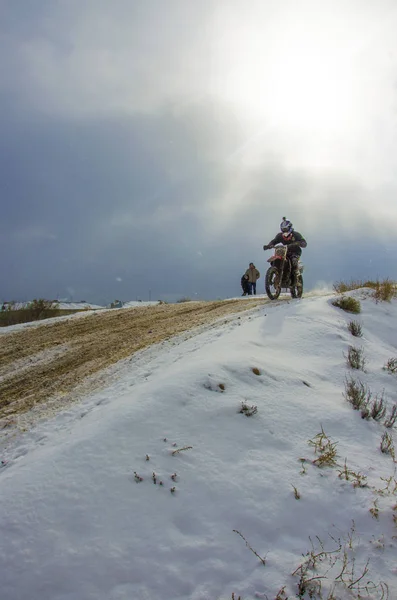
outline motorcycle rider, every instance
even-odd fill
[[[287,257],[291,260],[292,276],[294,281],[299,274],[299,265],[298,265],[302,250],[301,248],[307,248],[307,242],[300,233],[294,230],[293,224],[283,216],[280,226],[280,231],[268,245],[264,245],[262,249],[267,250],[272,248],[277,244],[282,244],[287,246]]]

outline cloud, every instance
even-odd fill
[[[392,260],[395,244],[385,248],[385,235],[397,227],[395,111],[396,93],[395,11],[394,2],[360,3],[350,0],[342,5],[310,1],[275,3],[229,1],[189,3],[182,0],[135,2],[98,0],[38,1],[33,8],[27,3],[6,3],[1,8],[0,49],[3,59],[0,68],[0,189],[3,207],[0,225],[0,253],[9,258],[0,265],[4,293],[8,297],[66,294],[68,287],[89,300],[107,302],[113,297],[112,281],[127,300],[141,290],[151,289],[153,297],[193,295],[204,297],[234,295],[241,273],[252,259],[264,272],[266,265],[262,245],[276,234],[282,214],[286,214],[310,242],[304,254],[306,285],[353,276],[397,274]]]
[[[23,77],[12,78],[13,86],[20,92],[29,91],[30,101],[40,110],[49,113],[84,117],[118,111],[130,114],[136,111],[153,112],[176,97],[182,102],[187,102],[202,94],[207,65],[202,55],[202,34],[211,3],[204,1],[195,5],[178,0],[171,0],[167,7],[161,2],[153,1],[138,5],[122,0],[116,0],[109,11],[109,3],[104,0],[89,0],[83,3],[73,0],[66,3],[53,0],[53,2],[39,2],[36,14],[30,11],[25,16],[17,6],[8,5],[3,16],[4,30],[14,29],[15,37],[8,35],[2,39],[2,51],[13,56],[13,66],[23,73]]]

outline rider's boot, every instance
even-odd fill
[[[298,285],[300,278],[300,270],[298,269],[296,269],[292,271],[292,275],[291,279],[292,281],[292,285]]]

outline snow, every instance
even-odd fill
[[[140,307],[155,306],[159,304],[161,302],[157,301],[128,301],[123,303],[123,308],[131,308]]]
[[[57,308],[64,310],[85,310],[105,308],[103,306],[85,302],[78,302],[56,301],[53,302],[57,304]],[[13,304],[13,310],[18,310],[26,308],[31,302],[18,302]],[[6,307],[9,303],[5,302]]]
[[[103,306],[85,302],[59,302],[58,304],[58,308],[64,310],[88,310],[101,309],[106,308]]]
[[[382,369],[386,361],[397,354],[397,302],[377,304],[355,291],[362,301],[362,314],[352,316],[332,306],[330,296],[264,305],[186,339],[178,338],[124,362],[117,381],[4,447],[0,472],[0,575],[2,600],[131,600],[216,600],[236,598],[273,600],[284,585],[286,597],[296,598],[299,577],[291,575],[317,538],[329,549],[334,549],[339,538],[350,559],[354,558],[356,580],[370,558],[368,575],[360,581],[387,582],[390,598],[397,598],[395,495],[375,493],[396,470],[392,457],[379,451],[380,439],[386,430],[383,422],[364,421],[343,397],[346,376],[359,377],[375,394],[383,391],[389,407],[397,402],[397,377]],[[338,476],[338,468],[316,466],[313,462],[318,456],[307,442],[322,430],[337,444],[338,464],[367,476],[368,487],[359,488]],[[367,359],[366,372],[355,373],[347,366],[345,356],[350,345],[362,346]],[[322,583],[324,594],[342,568],[341,556]],[[346,326],[352,318],[363,323],[363,338],[353,338]],[[259,409],[250,418],[239,412],[242,401]],[[340,584],[335,598],[355,598]],[[259,561],[236,530],[266,562]],[[371,513],[376,498],[380,511],[377,519]],[[381,598],[379,589],[361,597]],[[324,560],[316,575],[322,575],[329,564]],[[134,471],[144,480],[136,483]],[[188,445],[192,449],[171,453]],[[293,485],[301,497],[295,500]]]

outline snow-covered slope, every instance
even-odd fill
[[[98,305],[86,302],[72,302],[54,301],[59,309],[66,310],[81,310],[100,309],[105,307]],[[13,310],[19,310],[25,308],[31,303],[29,302],[19,302],[13,304]],[[5,303],[6,306],[9,303]]]
[[[142,307],[151,306],[155,306],[159,304],[159,301],[130,301],[123,303],[123,308]]]
[[[59,309],[68,310],[84,310],[97,309],[101,309],[106,308],[102,306],[86,302],[60,302],[58,303],[58,307]]]
[[[348,583],[360,577],[369,558],[368,572],[354,587],[387,582],[391,598],[397,598],[395,495],[374,490],[388,486],[393,492],[395,469],[391,456],[379,451],[382,434],[395,434],[381,422],[363,420],[343,398],[346,376],[359,377],[375,394],[383,391],[389,407],[397,402],[397,377],[382,369],[388,359],[397,356],[396,304],[376,304],[368,298],[362,301],[362,339],[352,337],[346,326],[353,317],[332,306],[330,298],[320,297],[260,308],[255,314],[241,316],[194,337],[133,359],[118,382],[5,449],[0,476],[0,597],[5,600],[165,600],[230,600],[233,592],[242,599],[265,598],[272,600],[284,585],[285,597],[296,598],[300,575],[290,575],[304,560],[301,555],[321,540],[325,550],[335,550],[340,539],[341,551],[328,556],[336,563],[322,582],[324,597],[342,568],[344,548],[348,561],[342,576]],[[322,431],[336,444],[338,466],[320,468],[312,462],[320,456],[308,442]],[[350,344],[362,347],[367,359],[366,372],[352,372],[344,358]],[[344,462],[349,470],[367,477],[367,487],[354,487],[355,477],[342,478]],[[243,402],[258,409],[250,418],[239,412]],[[335,598],[352,598],[346,586],[339,584]],[[322,576],[330,564],[323,554],[316,576]],[[369,597],[380,598],[380,586]],[[354,560],[354,573],[348,578]]]

